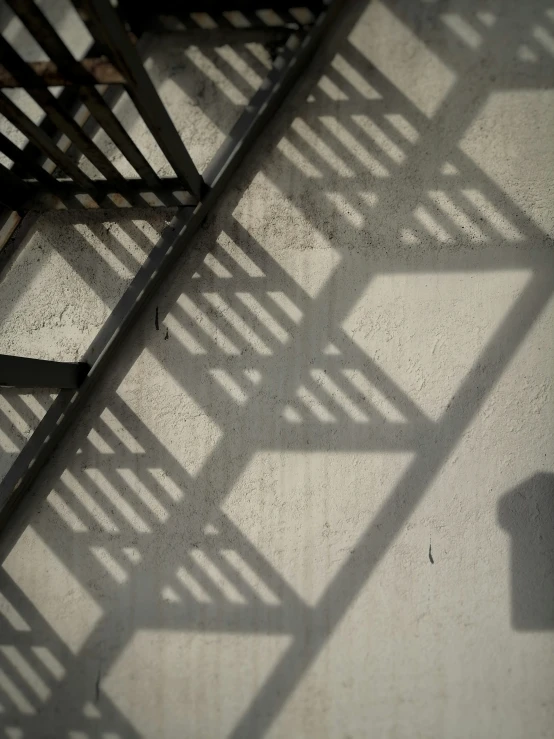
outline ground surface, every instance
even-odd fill
[[[407,737],[512,739],[550,737],[554,723],[554,402],[551,385],[554,354],[554,143],[554,7],[547,2],[391,2],[355,3],[300,90],[288,101],[181,267],[160,293],[157,305],[140,322],[79,421],[35,486],[36,511],[1,569],[0,719],[7,737]],[[72,359],[79,357],[171,214],[160,210],[126,217],[47,215],[40,220],[31,240],[10,268],[1,291],[1,350]],[[166,50],[151,62],[185,134],[188,105],[207,120],[192,150],[200,166],[206,162],[262,74],[264,66],[226,52],[210,66],[202,55]],[[6,391],[0,398],[4,470],[49,399]],[[189,101],[204,95],[204,113]]]

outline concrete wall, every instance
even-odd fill
[[[547,2],[382,2],[354,3],[300,90],[288,101],[190,253],[126,343],[80,421],[35,485],[31,517],[1,569],[0,719],[7,737],[288,737],[487,738],[551,737],[554,723],[554,430],[553,369],[554,11]],[[162,210],[120,217],[46,215],[10,269],[2,293],[2,349],[73,359],[86,346],[170,215]],[[262,74],[265,57],[184,55],[168,50],[151,61],[184,128],[187,101],[201,94],[208,122],[194,144],[197,162],[205,162]],[[36,398],[5,392],[1,398],[5,455],[13,455],[40,413]]]

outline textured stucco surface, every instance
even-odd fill
[[[3,564],[0,583],[0,720],[7,736],[44,737],[432,737],[437,739],[551,737],[554,723],[554,427],[553,370],[554,11],[547,2],[382,2],[354,4],[302,86],[286,104],[181,265],[131,335],[79,421],[35,486],[33,514]],[[171,214],[158,211],[117,217],[45,215],[7,275],[2,294],[0,350],[78,358]],[[209,65],[198,57],[188,90],[208,95],[209,121],[195,145],[197,162],[206,163],[256,79],[227,51]],[[4,461],[13,455],[47,399],[9,393],[2,394]],[[174,50],[156,57],[160,79],[170,78],[177,64]],[[187,119],[174,90],[169,104],[186,134]]]

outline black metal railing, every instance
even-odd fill
[[[308,8],[290,8],[290,2],[273,0],[271,10],[258,0],[213,0],[186,4],[176,0],[161,0],[151,5],[122,0],[115,6],[108,0],[70,0],[93,39],[85,58],[76,59],[53,24],[33,0],[2,0],[38,44],[48,59],[40,61],[26,61],[6,38],[0,35],[0,112],[27,140],[22,148],[0,131],[0,151],[13,163],[11,167],[0,164],[0,218],[50,207],[120,207],[123,197],[127,205],[148,206],[154,198],[165,205],[196,205],[207,193],[208,187],[202,178],[143,64],[137,42],[145,32],[172,35],[179,44],[192,45],[262,42],[274,57],[294,32],[298,36],[306,34],[324,5],[316,0]],[[87,375],[87,364],[54,362],[0,355],[0,386],[77,388]],[[114,95],[105,94],[115,87],[127,93],[174,172],[175,177],[161,177],[113,111]],[[136,172],[136,177],[125,177],[93,139],[102,130]],[[46,114],[37,124],[3,91],[22,88]],[[101,177],[95,178],[79,164],[83,157],[95,167]],[[79,118],[75,112],[84,108],[88,114]],[[66,136],[66,149],[60,146],[60,136]],[[51,89],[62,87],[61,95]]]
[[[341,12],[343,0],[312,0],[309,7],[273,0],[269,19],[260,0],[233,0],[228,12],[226,3],[207,0],[196,18],[191,5],[169,0],[157,1],[155,13],[123,0],[114,8],[108,0],[72,0],[94,39],[85,59],[75,59],[51,24],[32,0],[5,0],[49,57],[47,61],[25,61],[3,37],[0,48],[0,87],[21,86],[47,114],[38,124],[32,120],[0,90],[0,110],[27,140],[22,149],[6,133],[0,134],[0,151],[14,163],[0,168],[0,202],[22,214],[45,207],[44,194],[61,199],[66,207],[86,207],[77,197],[84,193],[95,199],[96,206],[119,208],[114,192],[145,207],[151,203],[141,195],[149,193],[172,196],[177,190],[185,190],[189,200],[169,224],[79,362],[57,362],[0,355],[0,386],[59,389],[58,395],[0,483],[0,527],[5,523],[78,413],[125,336],[221,197],[235,171],[310,61],[321,39]],[[227,43],[263,42],[274,62],[260,86],[241,113],[201,176],[141,62],[139,48],[143,29],[156,32],[176,34],[176,41],[196,45],[221,44],[224,32],[229,34]],[[117,85],[125,88],[175,172],[175,177],[160,177],[112,112],[115,96],[104,93]],[[136,178],[124,177],[94,142],[92,130],[76,112],[84,104],[100,129],[105,131],[138,173]],[[70,147],[60,148],[61,133],[94,164],[105,179],[94,179],[82,168]],[[53,85],[63,87],[57,97],[49,88]],[[25,235],[29,217],[25,217],[20,228]],[[44,166],[45,158],[52,161],[49,170]]]
[[[144,32],[176,35],[182,44],[264,42],[274,50],[284,46],[291,33],[305,33],[323,4],[312,1],[311,10],[303,9],[304,17],[282,0],[273,0],[271,11],[259,0],[233,0],[226,2],[183,3],[170,0],[146,4],[123,0],[115,7],[107,0],[70,0],[91,35],[93,44],[84,58],[76,59],[46,16],[33,0],[3,0],[49,58],[45,61],[26,61],[4,37],[0,37],[0,112],[29,142],[22,150],[4,134],[0,134],[0,151],[14,163],[11,168],[0,164],[0,204],[19,213],[56,206],[83,208],[83,195],[88,196],[94,207],[118,207],[120,195],[131,205],[147,206],[152,201],[141,197],[143,193],[153,193],[164,205],[196,204],[205,192],[204,182],[141,60],[137,41]],[[106,89],[114,86],[125,90],[175,173],[175,177],[161,178],[113,111],[106,97]],[[97,125],[94,131],[103,130],[136,172],[137,177],[124,177],[75,116],[75,105],[84,106]],[[2,91],[15,88],[24,89],[45,113],[45,121],[37,124]],[[79,165],[79,158],[60,148],[55,138],[63,133],[76,151],[96,168],[100,177],[94,178]],[[263,21],[264,13],[272,12],[271,22]],[[53,87],[63,87],[62,95],[53,94]],[[43,166],[45,160],[51,160],[50,171]]]
[[[0,150],[21,168],[27,176],[18,175],[4,166],[0,170],[3,203],[14,210],[21,211],[33,206],[33,198],[45,192],[66,201],[76,195],[86,193],[103,206],[109,194],[119,194],[131,199],[142,189],[154,192],[164,184],[108,105],[96,85],[122,84],[176,174],[175,189],[185,190],[197,201],[202,195],[203,181],[140,59],[137,49],[120,15],[108,0],[74,0],[73,4],[103,55],[76,60],[46,17],[32,0],[5,0],[49,58],[49,63],[27,63],[4,38],[0,38],[0,58],[3,69],[0,78],[1,87],[22,87],[42,109],[57,131],[64,134],[76,148],[98,171],[104,179],[94,180],[71,158],[57,146],[49,135],[14,104],[4,93],[0,91],[0,111],[34,146],[40,153],[55,163],[58,175],[54,177],[23,152],[18,152],[4,135],[0,140]],[[125,178],[74,118],[70,109],[49,88],[60,85],[72,88],[73,98],[84,104],[97,123],[108,135],[138,174],[137,180]]]

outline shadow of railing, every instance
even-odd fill
[[[336,32],[324,61],[284,110],[244,176],[253,191],[233,191],[209,223],[150,317],[126,342],[119,364],[99,389],[76,430],[47,469],[30,502],[41,507],[27,528],[19,521],[20,543],[7,555],[2,572],[0,688],[5,695],[4,727],[26,736],[60,735],[129,737],[162,731],[157,723],[138,726],[128,717],[129,699],[117,685],[129,678],[120,661],[138,633],[157,631],[288,637],[266,680],[226,732],[235,737],[264,735],[319,654],[449,457],[553,293],[551,240],[478,166],[460,144],[485,99],[511,82],[504,63],[527,39],[527,28],[544,15],[541,2],[482,23],[477,32],[487,53],[488,75],[475,77],[479,59],[465,25],[456,20],[448,41],[422,31],[439,23],[438,8],[404,3],[385,4],[455,72],[433,116],[427,115],[364,55],[352,29],[366,7],[360,2]],[[256,455],[264,454],[404,453],[409,461],[381,501],[374,479],[352,497],[363,498],[365,523],[352,544],[342,533],[329,535],[324,514],[314,508],[311,513],[335,547],[320,584],[304,597],[265,552],[265,541],[247,536],[252,517],[273,516],[276,538],[283,530],[278,506],[266,492],[280,472],[268,468],[265,479],[250,481],[245,472]],[[487,341],[475,358],[457,347],[461,381],[447,398],[423,394],[417,365],[404,386],[384,367],[407,350],[393,350],[395,306],[356,318],[356,307],[382,276],[489,272],[519,269],[527,280],[496,322],[486,313]],[[111,307],[126,284],[112,258],[130,270],[152,243],[129,217],[117,223],[137,247],[133,257],[99,215],[58,252],[106,306]],[[24,401],[14,394],[3,395],[1,433],[14,434],[6,403],[21,415]],[[94,268],[84,267],[75,250],[89,247],[91,235],[108,251],[93,254]],[[236,488],[249,504],[238,523],[225,509]],[[62,575],[39,582],[27,563],[46,561]],[[304,250],[315,250],[314,274],[299,274]],[[459,4],[459,18],[480,12],[480,4]],[[296,550],[287,551],[293,563],[307,567]],[[516,60],[512,72],[519,85],[523,74]],[[138,715],[157,710],[148,703]]]

